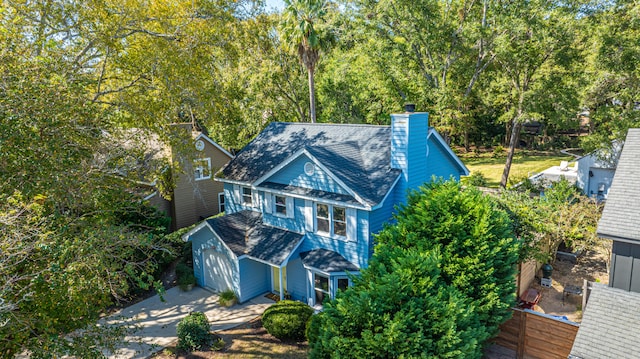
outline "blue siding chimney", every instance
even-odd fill
[[[428,181],[427,174],[427,147],[428,125],[428,113],[424,112],[407,112],[400,114],[391,114],[391,121],[392,136],[391,141],[391,168],[402,169],[403,173],[396,189],[397,202],[406,203],[406,195],[408,190],[412,189],[416,189],[426,181]]]

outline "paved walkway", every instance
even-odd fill
[[[165,347],[177,339],[176,332],[177,323],[188,314],[195,311],[199,311],[205,313],[211,324],[211,329],[215,331],[228,329],[247,322],[259,315],[274,302],[262,296],[241,304],[228,308],[218,306],[218,295],[198,287],[188,292],[181,291],[177,286],[168,290],[164,296],[164,303],[157,295],[128,307],[108,318],[107,322],[113,322],[117,317],[132,318],[132,324],[142,327],[131,336],[124,338],[128,343],[118,350],[116,354],[104,353],[111,359],[146,358],[153,353]]]

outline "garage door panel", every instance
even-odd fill
[[[234,268],[233,264],[224,253],[216,251],[215,249],[208,249],[203,252],[204,266],[204,281],[205,287],[209,288],[215,291],[220,292],[234,288],[233,287]]]

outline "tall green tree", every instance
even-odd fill
[[[588,151],[603,148],[610,149],[614,141],[623,141],[629,128],[640,126],[640,111],[638,107],[640,95],[640,5],[637,1],[617,1],[600,11],[596,12],[589,17],[589,41],[591,45],[587,57],[587,85],[584,92],[583,105],[589,112],[590,125],[592,133],[583,139],[583,146]]]
[[[316,103],[314,75],[320,56],[320,34],[318,34],[318,24],[322,19],[326,12],[327,4],[325,0],[285,0],[285,7],[281,27],[281,31],[284,42],[297,52],[301,62],[307,70],[308,74],[310,117],[312,123],[316,123]]]
[[[369,267],[361,271],[361,278],[354,278],[354,285],[334,300],[324,303],[324,312],[312,319],[309,330],[310,356],[320,358],[337,356],[354,357],[408,357],[424,355],[434,357],[481,358],[483,343],[497,333],[499,325],[510,317],[510,308],[515,302],[515,267],[517,263],[520,243],[513,235],[511,221],[492,199],[473,188],[462,189],[459,183],[450,181],[427,184],[409,196],[407,205],[400,208],[395,218],[396,223],[387,226],[376,237],[377,244]]]
[[[506,161],[500,185],[506,187],[515,150],[518,145],[521,128],[525,121],[539,120],[552,116],[566,116],[575,117],[577,112],[577,93],[574,89],[574,101],[557,95],[553,88],[565,81],[570,81],[572,74],[569,70],[580,54],[574,49],[575,30],[575,15],[560,3],[541,1],[525,1],[515,4],[505,5],[502,26],[504,30],[497,40],[496,49],[497,75],[492,85],[497,94],[495,98],[502,103],[502,119],[508,126],[508,149]]]

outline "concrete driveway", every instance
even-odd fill
[[[182,291],[177,287],[167,290],[163,303],[157,295],[126,308],[106,319],[107,323],[124,320],[140,327],[133,335],[125,338],[126,344],[115,353],[105,353],[107,357],[113,359],[146,358],[153,353],[165,347],[177,338],[176,331],[177,323],[189,313],[196,311],[205,313],[211,324],[211,329],[215,331],[228,329],[249,321],[259,315],[274,302],[262,296],[241,304],[228,308],[218,306],[218,295],[204,289],[197,287],[187,293]]]

